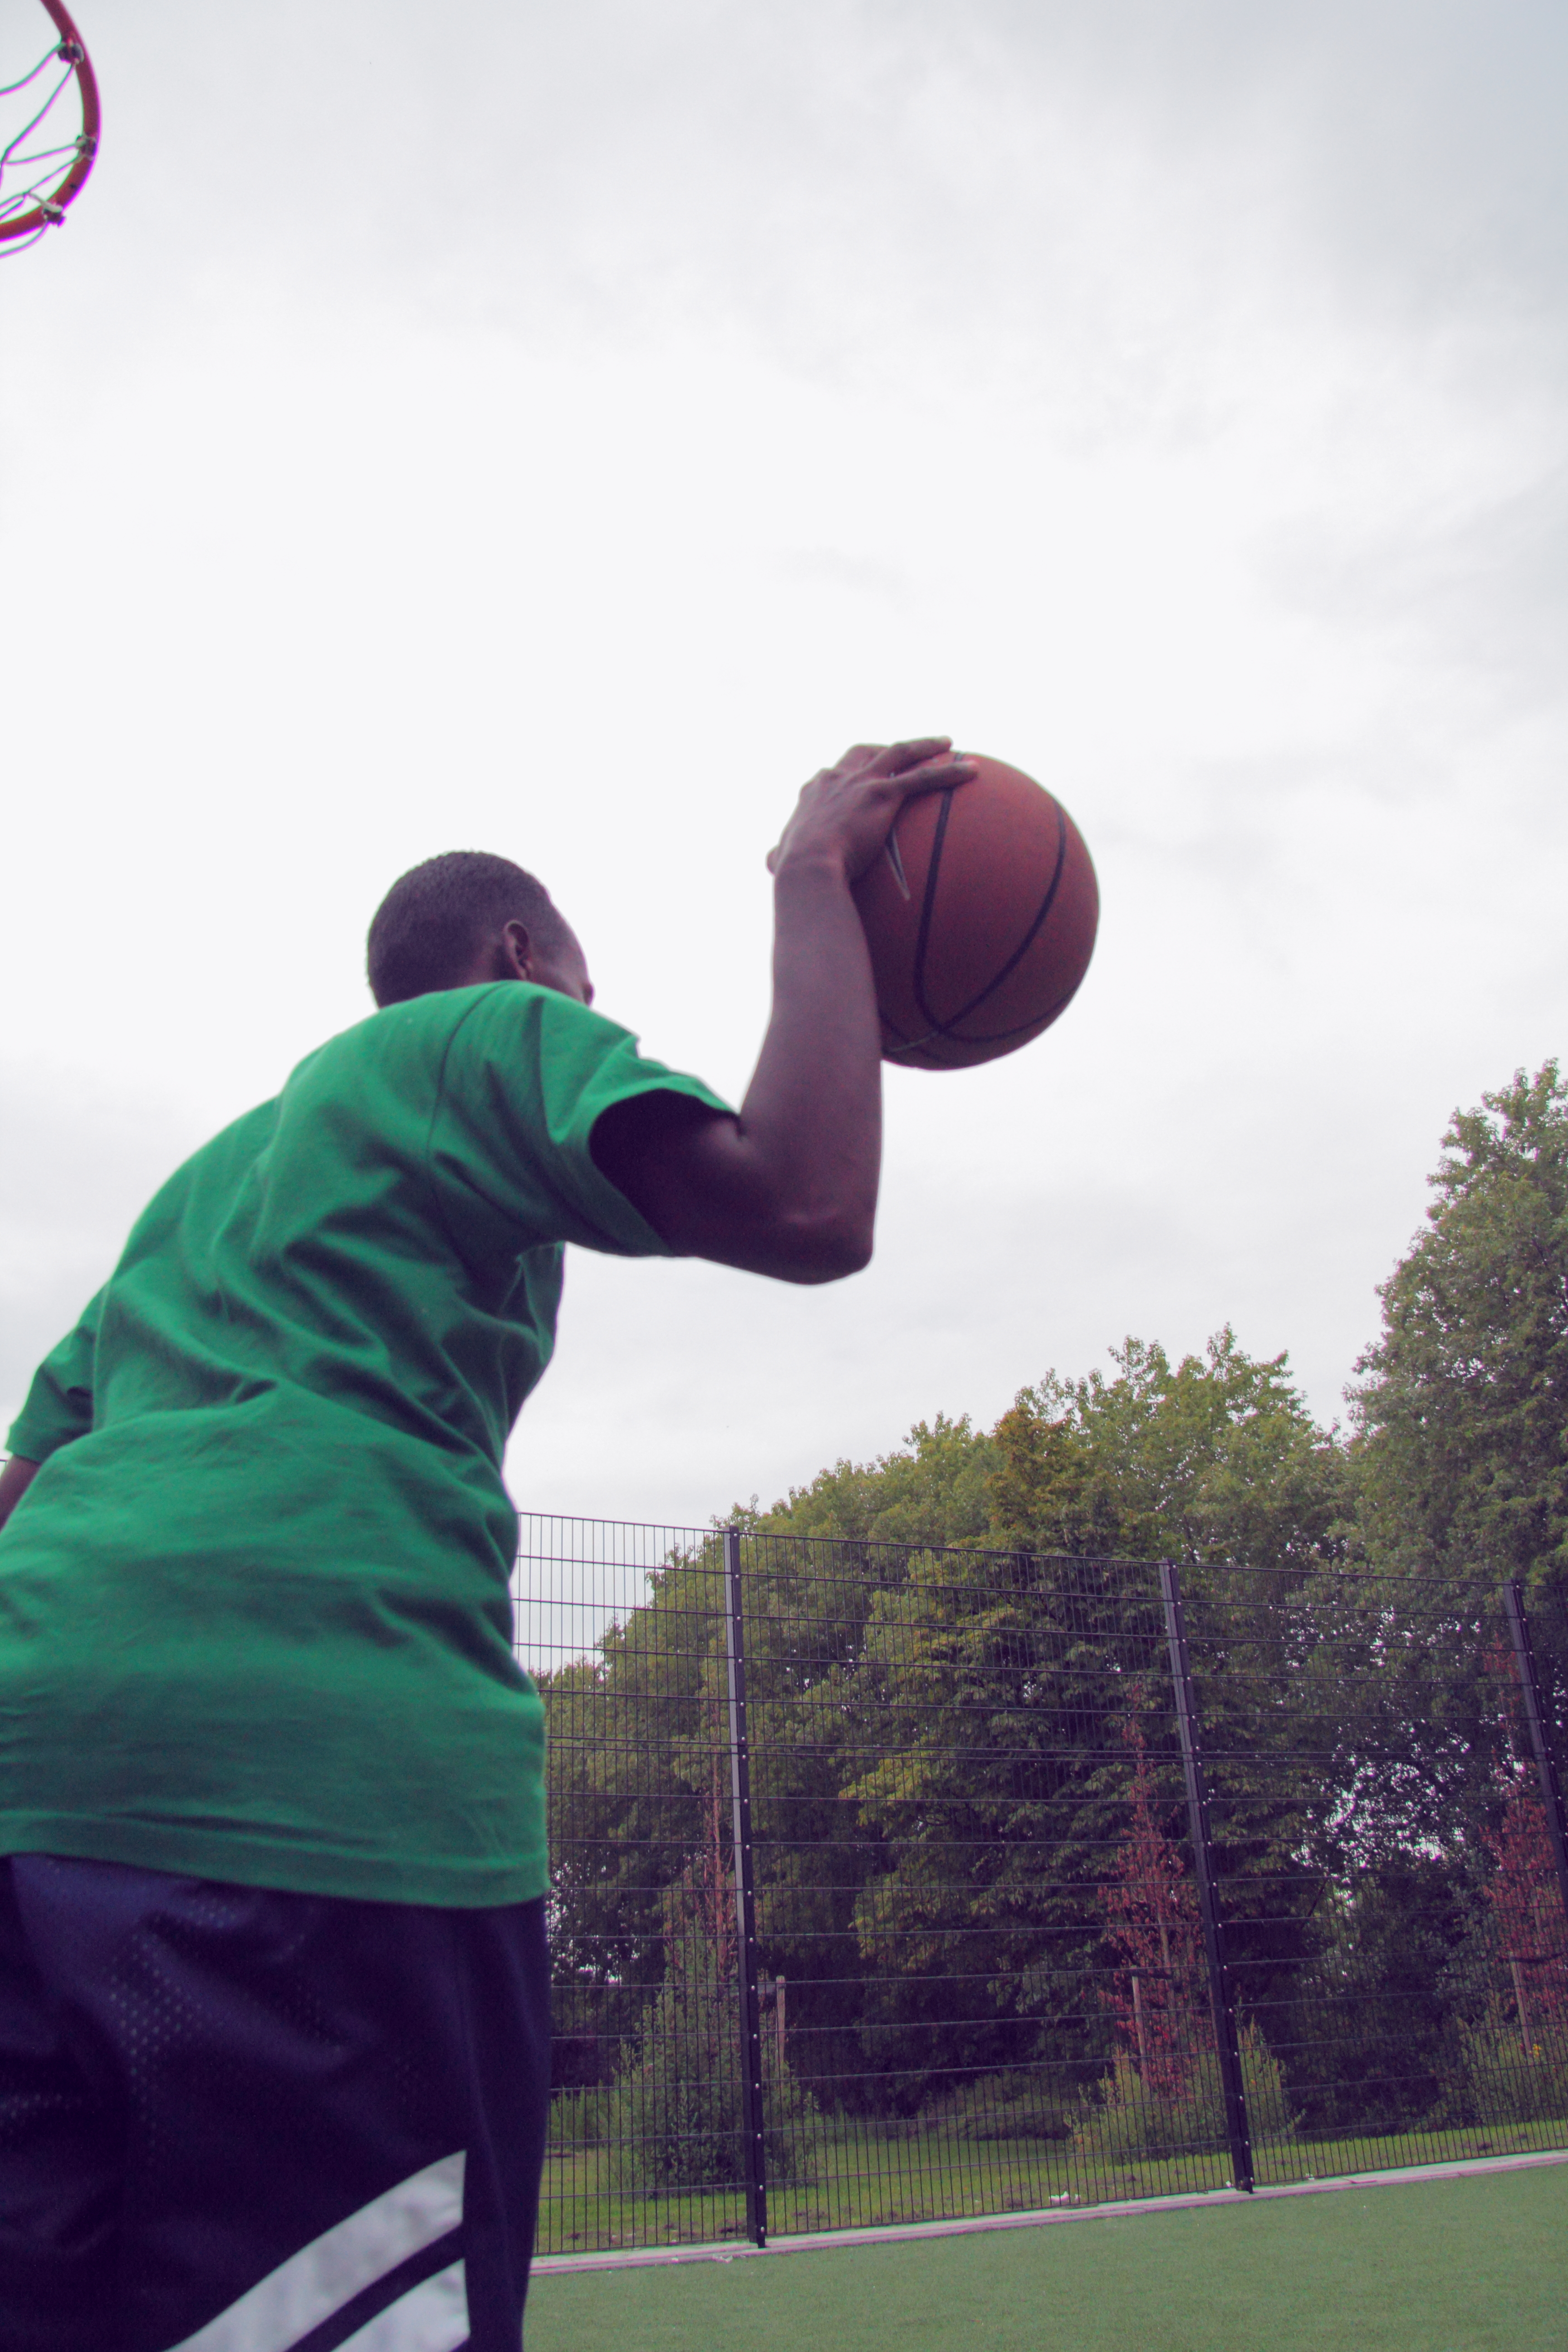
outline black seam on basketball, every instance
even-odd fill
[[[908,1037],[879,1006],[880,1024],[885,1034],[882,1048],[883,1058],[891,1061],[899,1061],[924,1052],[925,1039]]]
[[[967,1033],[962,1036],[942,1029],[931,1030],[913,1039],[903,1040],[890,1051],[884,1047],[884,1058],[891,1060],[925,1050],[932,1041],[945,1039],[962,1045],[994,1045],[1011,1038],[1026,1038],[1049,1027],[1076,994],[1085,975],[1080,975],[1079,980],[1044,1013],[1000,1032]],[[882,1014],[883,1024],[901,1038],[901,1032]]]
[[[914,1050],[934,1037],[962,1044],[996,1043],[1013,1035],[1021,1035],[1041,1024],[1035,1019],[998,1032],[959,1034],[955,1024],[977,1011],[1017,966],[1048,917],[1065,869],[1068,824],[1061,805],[1053,801],[1058,822],[1056,866],[1041,906],[1016,952],[977,995],[945,1020],[936,1014],[924,997],[924,963],[934,902],[940,853],[954,788],[945,790],[929,866],[916,951],[913,992],[918,1007],[932,1026],[905,1050]],[[1077,983],[1048,1017],[1055,1017],[1076,991]]]
[[[962,1045],[996,1044],[1011,1037],[1023,1037],[1037,1032],[1058,1018],[1081,985],[1084,975],[1080,975],[1079,980],[1045,1013],[1032,1016],[1029,1020],[997,1032],[966,1032],[961,1034],[952,1032],[942,1032],[952,1042]]]
[[[942,1025],[944,1034],[952,1034],[957,1024],[969,1018],[1009,977],[1038,935],[1050,912],[1065,867],[1067,849],[1067,818],[1059,803],[1055,803],[1058,829],[1056,863],[1045,898],[1018,948],[976,996],[952,1014]],[[997,1035],[1015,1034],[1005,1030]]]
[[[912,977],[912,991],[917,1006],[924,1018],[940,1027],[940,1020],[925,999],[924,970],[944,841],[955,787],[943,788],[929,859],[917,940]]]

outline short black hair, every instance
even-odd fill
[[[393,885],[372,920],[367,943],[367,975],[377,1006],[384,1007],[458,984],[487,940],[498,938],[508,921],[521,923],[536,944],[547,950],[562,946],[570,933],[542,883],[510,860],[485,853],[461,850],[435,856],[409,870]]]

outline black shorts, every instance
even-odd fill
[[[0,1862],[0,2344],[5,2352],[518,2352],[548,2112],[549,2019],[543,1903],[468,1911],[311,1896],[184,1879],[112,1864],[26,1854]]]

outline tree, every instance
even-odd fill
[[[1195,2065],[1213,2051],[1213,2033],[1206,2018],[1207,1985],[1195,1895],[1182,1846],[1161,1822],[1154,1770],[1142,1725],[1142,1692],[1132,1692],[1122,1735],[1133,1756],[1128,1826],[1116,1850],[1102,1898],[1110,1943],[1120,1963],[1104,1994],[1118,2021],[1123,2048],[1133,2057],[1141,2082],[1150,2095],[1170,2103],[1183,2095]]]
[[[1568,1939],[1542,1801],[1522,1768],[1510,1777],[1501,1820],[1487,1840],[1496,1867],[1487,1889],[1500,1956],[1509,1973],[1515,2022],[1527,2057],[1539,2057],[1544,2045],[1561,2052],[1568,2022]]]
[[[573,2081],[605,2081],[662,1984],[666,1953],[665,1892],[704,1845],[714,1759],[729,1755],[723,1705],[723,1560],[716,1540],[690,1554],[673,1553],[647,1580],[645,1597],[601,1633],[593,1654],[537,1675],[549,1739],[550,1916],[558,2051]]]
[[[1340,1558],[1350,1498],[1345,1448],[1317,1425],[1289,1377],[1287,1357],[1249,1358],[1227,1325],[1208,1342],[1203,1358],[1188,1355],[1173,1367],[1163,1347],[1131,1338],[1110,1352],[1119,1374],[1064,1380],[1054,1372],[1021,1392],[993,1434],[998,1463],[990,1486],[993,1538],[1068,1553],[1199,1561],[1242,1560],[1261,1569],[1319,1566]]]
[[[1287,1759],[1312,1620],[1324,1587],[1309,1571],[1341,1562],[1352,1510],[1347,1450],[1335,1433],[1319,1428],[1291,1380],[1287,1358],[1252,1359],[1226,1326],[1196,1355],[1173,1362],[1163,1347],[1131,1338],[1111,1353],[1115,1372],[1067,1381],[1054,1374],[1021,1393],[994,1433],[1000,1464],[992,1486],[995,1530],[1013,1541],[1083,1555],[1177,1561],[1187,1602],[1198,1701],[1210,1756],[1210,1796],[1218,1864],[1233,1914],[1228,1934],[1247,2010],[1261,2022],[1273,2015],[1311,1946],[1310,1917],[1321,1881],[1300,1857],[1321,1843],[1317,1830],[1336,1811],[1333,1789],[1307,1785]],[[1341,1695],[1322,1687],[1330,1718],[1321,1746],[1334,1749]],[[1152,1570],[1144,1574],[1158,1613]]]
[[[1162,1797],[1145,1731],[1144,1690],[1134,1684],[1121,1736],[1132,1753],[1127,1822],[1101,1895],[1110,1948],[1117,1965],[1101,1996],[1117,2018],[1121,2041],[1108,2076],[1083,2095],[1072,2134],[1079,2154],[1121,2163],[1226,2147],[1226,2134],[1197,1902],[1184,1847],[1166,1825],[1174,1810]],[[1240,2039],[1243,2086],[1255,2144],[1294,2135],[1283,2080],[1255,2021],[1243,2024]]]
[[[1383,1288],[1384,1333],[1359,1362],[1362,1381],[1353,1397],[1364,1538],[1373,1563],[1389,1569],[1521,1577],[1532,1601],[1568,1601],[1568,1089],[1553,1059],[1530,1079],[1522,1070],[1474,1110],[1454,1113],[1433,1179],[1427,1224]]]
[[[842,1460],[764,1513],[739,1507],[731,1515],[733,1522],[771,1534],[919,1546],[988,1541],[988,1486],[996,1453],[991,1436],[974,1430],[967,1414],[954,1421],[939,1412],[932,1423],[916,1423],[900,1447],[866,1465]]]
[[[1568,1935],[1543,1802],[1524,1734],[1519,1688],[1505,1645],[1499,1639],[1489,1658],[1500,1738],[1491,1772],[1497,1804],[1479,1838],[1487,1869],[1469,1950],[1458,1974],[1469,2012],[1460,2031],[1460,2072],[1467,2117],[1492,2126],[1562,2116],[1568,2095]]]
[[[750,2166],[744,2128],[739,1940],[717,1752],[711,1761],[702,1844],[660,1896],[666,1949],[664,1981],[618,2074],[607,2112],[607,2134],[624,2185],[655,2194],[744,2186]],[[808,2170],[820,2136],[820,2116],[782,2053],[765,2051],[763,2127],[768,2178],[780,2185]]]
[[[1070,2071],[1098,2073],[1110,2051],[1091,1985],[1104,1958],[1095,1859],[1119,1832],[1126,1774],[1094,1727],[1121,1719],[1133,1651],[1163,1660],[1163,1633],[1152,1571],[1108,1558],[1117,1550],[1194,1559],[1262,1559],[1267,1572],[1332,1557],[1346,1508],[1343,1447],[1313,1424],[1281,1359],[1251,1360],[1228,1330],[1173,1367],[1163,1349],[1131,1339],[1115,1355],[1117,1376],[1068,1382],[1047,1374],[988,1435],[941,1414],[875,1464],[839,1464],[767,1513],[744,1516],[760,1533],[807,1540],[773,1549],[750,1632],[754,1802],[763,1861],[758,1914],[768,1960],[799,1984],[803,2049],[860,2078],[868,2100],[910,2108],[975,2067],[1026,2062],[1044,2050]],[[1228,1858],[1236,1867],[1265,1868],[1294,1830],[1271,1791],[1235,1789],[1225,1816]],[[1291,1937],[1279,1924],[1249,1934],[1260,1960]],[[827,1606],[818,1539],[841,1546]]]
[[[1151,2149],[1205,2131],[1212,2084],[1175,2078],[1193,1925],[1172,1841],[1182,1833],[1175,1728],[1155,1559],[1180,1562],[1248,2082],[1281,2129],[1287,2096],[1321,2127],[1410,2121],[1443,2092],[1456,2016],[1477,2021],[1490,1995],[1460,1989],[1500,1817],[1483,1629],[1489,1603],[1447,1519],[1423,1552],[1398,1515],[1395,1469],[1431,1420],[1407,1377],[1419,1354],[1391,1344],[1368,1362],[1354,1448],[1312,1422],[1283,1357],[1251,1359],[1226,1327],[1196,1356],[1129,1339],[1106,1374],[1041,1380],[987,1433],[941,1414],[872,1464],[839,1463],[769,1510],[732,1515],[764,1542],[743,1552],[761,1969],[788,1975],[791,2065],[826,2104],[911,2113],[1001,2068],[1102,2088],[1095,2113]],[[734,1968],[712,1900],[714,1773],[726,1748],[723,1554],[717,1534],[665,1563],[591,1655],[542,1677],[552,1745],[552,1917],[563,2008],[582,2045],[571,2079],[603,2084],[611,2051],[622,2053],[617,2096],[652,2116],[648,2180],[713,2179],[733,2095],[717,2050],[671,2076],[658,2053],[721,2032]],[[1568,1120],[1554,1078],[1522,1108],[1563,1147]],[[1358,1521],[1353,1481],[1369,1463],[1385,1483]]]
[[[915,1554],[901,1582],[876,1592],[845,1717],[846,1797],[854,1801],[869,1865],[853,1912],[863,1971],[861,2042],[881,2105],[908,2113],[980,2070],[1047,2063],[1070,2081],[1098,2074],[1109,2053],[1108,2021],[1094,1991],[1104,1954],[1100,1881],[1124,1820],[1127,1766],[1110,1744],[1133,1686],[1163,1653],[1163,1638],[1145,1566],[972,1550]]]

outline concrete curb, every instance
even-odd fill
[[[798,2234],[774,2240],[763,2248],[734,2243],[647,2247],[539,2257],[532,2263],[531,2275],[537,2277],[699,2262],[721,2263],[890,2243],[913,2242],[957,2235],[1139,2216],[1203,2207],[1245,2207],[1279,2199],[1505,2172],[1568,2163],[1568,2149],[1465,2159],[1317,2179],[1261,2188],[1249,2194],[1229,2189],[1006,2214]]]

